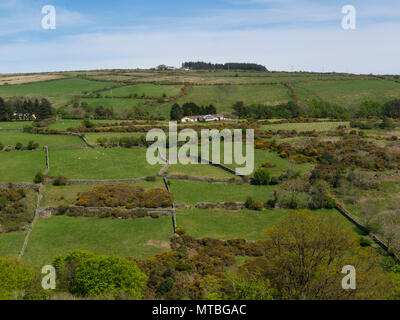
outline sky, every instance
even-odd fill
[[[400,74],[400,0],[394,0],[209,0],[62,0],[0,0],[0,73],[18,73],[120,68],[150,68],[162,64],[178,67],[185,61],[203,61],[216,63],[233,62],[250,62],[265,65],[269,70],[284,71],[347,72],[362,74]],[[351,4],[356,10],[356,29],[342,29],[342,7]],[[48,30],[42,28],[42,8],[46,5],[53,5],[56,11],[56,28]]]

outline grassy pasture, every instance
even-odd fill
[[[221,178],[232,178],[236,177],[232,174],[219,168],[206,164],[191,164],[185,165],[180,163],[176,164],[170,166],[167,171],[168,174],[175,174],[193,176],[198,177]]]
[[[309,171],[312,167],[312,165],[308,163],[302,164],[294,164],[290,163],[288,159],[281,158],[276,152],[272,152],[268,150],[254,149],[254,170],[260,168],[263,162],[270,162],[276,166],[268,169],[272,176],[278,176],[285,172],[289,166],[293,166],[302,173]],[[234,153],[232,151],[232,157],[233,163],[229,164],[225,163],[224,156],[224,145],[225,144],[221,143],[220,150],[220,163],[232,169],[240,168],[246,165],[239,165],[235,163]],[[242,153],[246,155],[246,148],[243,143]],[[212,147],[210,143],[210,148],[209,155],[212,160]],[[201,150],[199,147],[199,152]]]
[[[23,245],[25,236],[27,234],[23,231],[17,231],[19,232],[4,233],[0,233],[0,257],[9,256],[17,256],[19,253]]]
[[[400,84],[393,81],[385,80],[354,80],[350,81],[313,81],[293,84],[301,101],[304,102],[308,102],[313,98],[320,98],[327,101],[345,106],[357,105],[366,100],[385,101],[400,97]]]
[[[36,224],[30,236],[30,240],[26,249],[24,259],[28,262],[39,266],[51,263],[54,256],[58,254],[65,254],[74,249],[84,249],[99,253],[108,255],[113,254],[125,257],[130,256],[140,259],[145,259],[167,250],[169,250],[169,238],[173,235],[172,225],[172,221],[170,217],[162,217],[158,219],[145,218],[124,220],[107,218],[108,219],[78,217],[54,216],[49,219],[39,219]]]
[[[71,78],[69,79],[65,79],[42,82],[4,86],[0,86],[0,96],[5,97],[21,96],[30,97],[45,97],[68,96],[78,95],[85,91],[91,92],[92,91],[113,85],[115,83],[109,82],[104,82],[92,81],[76,78]]]
[[[179,209],[177,212],[177,225],[184,228],[186,232],[196,238],[210,237],[224,240],[238,238],[244,238],[248,240],[258,240],[262,238],[265,230],[274,225],[279,219],[294,211],[286,210],[276,210],[253,211],[247,210],[235,211],[213,210],[205,210],[195,209],[187,210]],[[357,233],[360,231],[356,228],[335,210],[328,210],[323,210],[312,211],[319,214],[330,214],[338,216],[341,220],[346,228]]]
[[[247,184],[229,184],[209,183],[190,181],[169,180],[171,184],[170,186],[171,190],[174,194],[174,199],[175,203],[195,204],[199,202],[242,202],[246,201],[247,197],[251,196],[253,199],[265,202],[273,197],[273,191],[277,188],[274,186],[255,186]]]
[[[35,151],[20,151],[4,152],[0,152],[0,182],[31,182],[38,171],[43,172],[45,169],[45,154],[44,150],[39,150]]]
[[[23,129],[23,127],[32,125],[33,122],[31,121],[7,121],[3,122],[0,122],[0,129]]]
[[[44,73],[39,73],[35,74],[28,74],[22,75],[16,74],[12,75],[8,74],[4,74],[0,75],[0,86],[3,85],[7,86],[8,85],[21,84],[26,83],[41,82],[45,81],[59,79],[64,77],[60,74],[54,73],[50,74]]]
[[[124,96],[124,97],[137,94],[138,96],[142,96],[142,94],[149,97],[162,97],[164,93],[168,97],[177,96],[180,92],[182,86],[174,85],[162,85],[148,84],[142,83],[144,84],[138,84],[130,86],[126,86],[106,91],[99,93],[103,96]]]
[[[128,109],[131,111],[135,106],[142,105],[152,101],[148,99],[133,99],[113,98],[115,99],[109,98],[83,98],[79,100],[79,103],[86,102],[92,107],[95,108],[99,106],[104,106],[102,107],[113,109],[114,112],[118,114]]]
[[[354,190],[345,194],[337,195],[337,198],[341,199],[346,203],[346,207],[351,213],[360,218],[364,217],[363,216],[363,211],[366,206],[372,206],[375,210],[377,214],[380,213],[398,208],[398,204],[400,199],[400,182],[393,179],[391,180],[382,182],[379,190],[364,190],[361,192],[358,190]]]
[[[82,125],[83,120],[77,120],[61,119],[49,125],[48,128],[53,129],[64,131],[68,129],[69,128],[73,128]],[[122,120],[89,120],[93,123],[118,123]]]
[[[48,173],[53,176],[57,176],[61,175],[71,179],[126,179],[156,175],[161,168],[161,165],[152,166],[146,162],[146,149],[143,148],[139,149],[90,149],[68,150],[49,150],[51,171]]]
[[[350,127],[350,123],[348,122],[317,122],[313,123],[292,123],[272,124],[264,125],[260,126],[261,129],[266,130],[275,130],[273,131],[280,130],[295,130],[299,132],[304,131],[327,131],[335,129],[339,126],[345,126]]]
[[[106,139],[113,138],[134,137],[146,136],[146,132],[123,132],[119,133],[117,132],[110,132],[108,133],[86,133],[85,135],[88,140],[91,144],[97,144],[97,139],[102,138],[108,138]]]
[[[269,83],[282,83],[298,81],[318,80],[361,79],[367,79],[372,77],[367,76],[363,76],[340,74],[333,73],[327,74],[299,72],[294,73],[286,72],[259,72],[227,70],[213,71],[198,70],[184,71],[179,70],[158,72],[150,71],[145,71],[125,72],[116,74],[114,73],[94,75],[94,78],[106,80],[132,80],[146,82],[182,83],[205,84],[215,85],[216,84],[246,84]]]
[[[32,134],[21,132],[0,132],[0,142],[5,145],[14,146],[20,141],[25,147],[29,141],[33,140],[35,142],[39,143],[40,147],[43,147],[44,145],[51,146],[75,146],[84,145],[84,142],[80,138],[76,136],[58,135],[48,135]]]
[[[245,85],[229,85],[225,86],[200,86],[191,88],[186,96],[180,98],[175,101],[181,105],[186,102],[194,102],[199,105],[203,105],[214,104],[218,112],[226,111],[230,111],[233,104],[238,101],[242,101],[246,104],[258,103],[266,105],[272,105],[289,101],[290,97],[288,89],[280,85],[268,85],[264,86],[260,85],[253,85],[249,86]],[[164,104],[165,107],[171,107],[173,103]]]
[[[64,106],[75,97],[73,96],[59,96],[55,97],[49,97],[47,98],[54,108],[58,109],[59,108]]]

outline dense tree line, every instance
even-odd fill
[[[257,71],[268,71],[266,67],[258,64],[250,63],[234,63],[216,64],[208,63],[198,61],[200,62],[184,62],[182,65],[183,68],[185,68],[193,70],[236,70]]]
[[[400,118],[400,99],[395,99],[384,104],[382,103],[371,101],[366,101],[359,106],[351,110],[340,105],[335,104],[322,100],[313,99],[309,102],[307,107],[301,107],[292,101],[273,106],[267,106],[260,104],[245,105],[243,102],[236,102],[232,107],[234,115],[235,115],[241,119],[265,119],[280,118],[287,119],[299,117],[325,118],[340,119],[346,120],[350,118],[359,118],[378,117],[383,119],[390,118]]]
[[[355,117],[359,118],[378,117],[385,118],[383,117],[392,118],[400,118],[400,99],[395,99],[384,103],[373,101],[366,101],[362,103],[355,113]]]
[[[181,108],[180,105],[176,103],[172,106],[170,114],[171,121],[172,120],[180,121],[183,117],[195,115],[201,115],[216,114],[217,111],[215,107],[211,104],[207,106],[199,106],[192,102],[188,102],[190,103],[185,103]]]
[[[254,104],[247,106],[242,102],[240,101],[233,104],[233,112],[238,118],[243,119],[261,119],[282,118],[286,119],[290,118],[294,118],[298,117],[302,115],[302,111],[298,105],[293,102],[290,102],[273,106],[267,106],[260,104]]]
[[[49,118],[56,113],[54,109],[53,109],[51,104],[48,100],[44,98],[40,99],[23,99],[19,98],[6,101],[0,97],[0,121],[23,120],[30,120],[32,119],[41,120]]]

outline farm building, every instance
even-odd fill
[[[226,118],[225,117],[225,116],[221,114],[214,114],[210,115],[203,115],[187,116],[181,119],[182,124],[183,123],[194,122],[208,122],[219,121],[230,120]]]

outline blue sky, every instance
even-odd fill
[[[174,0],[124,0],[120,1],[92,0],[0,0],[0,73],[53,71],[110,68],[148,68],[163,64],[178,66],[185,60],[201,60],[215,62],[256,62],[264,65],[271,70],[335,71],[339,72],[400,74],[400,0],[348,0],[344,1],[330,0],[215,0],[188,1]],[[44,5],[54,5],[57,13],[57,29],[44,31],[41,26],[42,15],[41,10]],[[342,30],[342,6],[352,4],[357,10],[357,30]]]

